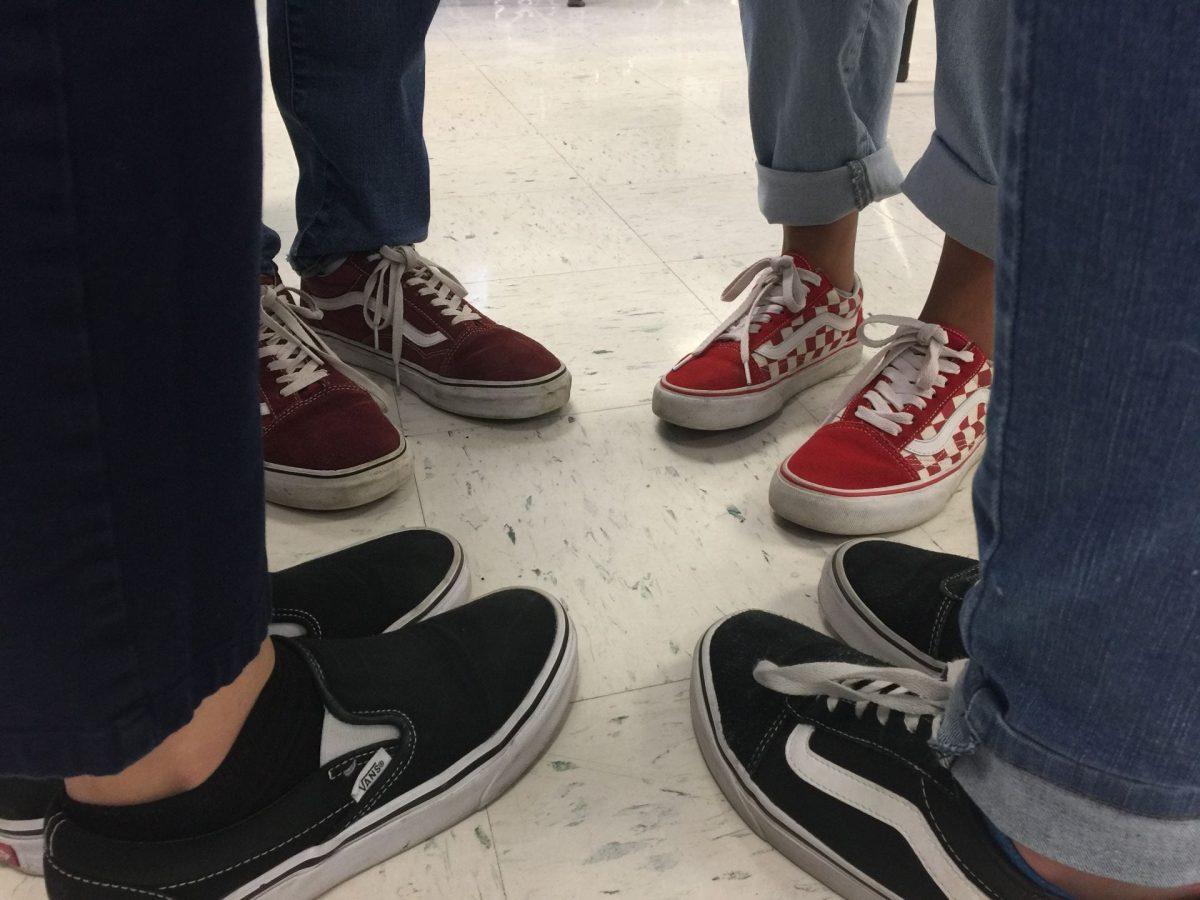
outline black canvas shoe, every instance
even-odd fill
[[[966,593],[979,579],[979,563],[970,558],[926,550],[891,541],[866,539],[848,542],[838,547],[826,562],[818,588],[818,598],[823,615],[831,631],[849,645],[893,665],[914,667],[936,674],[945,674],[949,663],[966,657],[959,630],[959,616]]]
[[[274,613],[269,629],[275,635],[338,638],[362,637],[387,632],[463,605],[470,597],[471,579],[463,549],[453,537],[432,529],[405,529],[271,574]],[[0,778],[0,865],[13,866],[28,874],[42,875],[43,820],[50,801],[63,789],[61,780],[33,780]]]
[[[927,743],[950,690],[945,680],[910,668],[892,668],[798,623],[763,612],[745,612],[716,623],[701,640],[695,655],[691,693],[694,730],[704,759],[725,796],[752,829],[793,862],[849,900],[975,900],[1048,897],[1016,870],[991,836],[986,821]]]
[[[30,779],[5,777],[0,779],[0,865],[11,866],[29,874],[41,875],[43,867],[42,859],[44,819],[47,810],[62,790],[62,781],[55,779]]]
[[[48,892],[54,900],[104,900],[108,898],[315,898],[345,880],[442,831],[489,804],[511,786],[548,746],[567,714],[575,680],[577,646],[565,612],[557,601],[532,589],[508,589],[390,634],[352,640],[276,639],[277,668],[265,690],[284,691],[266,706],[290,723],[294,708],[309,730],[287,744],[287,752],[253,754],[258,744],[247,732],[275,721],[256,705],[228,758],[209,780],[219,782],[219,799],[240,796],[227,769],[244,770],[248,748],[253,770],[240,779],[250,797],[280,769],[297,770],[295,778],[234,821],[195,833],[178,806],[202,809],[188,794],[140,807],[98,809],[64,801],[48,822],[45,863]]]

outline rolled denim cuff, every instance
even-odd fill
[[[935,133],[928,148],[910,171],[903,184],[903,191],[916,207],[948,236],[971,249],[995,260],[998,235],[998,187],[979,178]]]
[[[951,769],[953,776],[994,825],[1009,838],[1067,866],[1123,882],[1155,887],[1176,887],[1200,882],[1200,815],[1179,805],[1180,793],[1163,786],[1139,784],[1065,760],[1050,749],[1010,728],[1003,720],[1003,710],[977,666],[971,665],[956,687],[933,744],[952,759]],[[1159,807],[1151,813],[1144,810],[1147,805]],[[1116,805],[1118,796],[1130,802]]]
[[[897,194],[904,179],[889,145],[870,155],[832,170],[813,172],[798,172],[777,170],[758,164],[758,189],[760,209],[771,224],[803,226],[821,225],[831,223],[874,202]]]

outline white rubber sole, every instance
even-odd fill
[[[869,535],[903,530],[924,523],[941,511],[982,457],[986,441],[979,441],[970,456],[955,469],[938,480],[895,492],[859,491],[835,494],[798,484],[784,474],[783,464],[776,471],[770,486],[769,501],[774,512],[788,521],[822,532],[841,535]]]
[[[44,819],[17,821],[0,819],[0,866],[9,865],[26,874],[37,876],[43,876],[44,826]]]
[[[697,430],[727,430],[756,423],[776,413],[800,392],[850,369],[861,360],[862,346],[856,343],[820,362],[795,372],[762,390],[743,393],[685,393],[667,386],[661,379],[655,386],[652,397],[652,411],[661,418],[673,424]]]
[[[363,872],[449,828],[483,808],[507,791],[546,750],[565,720],[574,691],[577,668],[577,649],[574,630],[559,602],[550,598],[556,605],[560,624],[558,641],[526,699],[493,738],[445,772],[388,803],[332,839],[297,854],[228,896],[232,900],[255,897],[276,900],[311,900],[358,873]]]
[[[350,469],[335,471],[306,470],[267,463],[264,467],[265,496],[268,501],[280,505],[299,509],[329,511],[354,508],[384,497],[400,488],[412,475],[413,468],[411,455],[406,445],[390,456]]]
[[[554,374],[530,382],[496,383],[482,383],[442,378],[403,362],[399,370],[399,383],[433,406],[463,416],[488,419],[525,419],[544,415],[562,408],[569,401],[572,381],[570,373],[564,366]],[[346,340],[336,334],[313,328],[343,360],[349,364],[395,379],[396,371],[390,354],[377,351]]]
[[[819,605],[826,623],[834,635],[850,646],[890,664],[907,668],[916,668],[940,677],[947,672],[947,665],[915,647],[879,620],[861,600],[850,584],[843,567],[845,551],[861,541],[850,541],[839,546],[828,558],[823,568],[817,591]]]
[[[718,708],[707,663],[709,643],[719,621],[701,639],[695,651],[690,695],[693,728],[702,757],[719,788],[735,811],[755,833],[793,863],[826,885],[846,900],[904,900],[877,883],[842,859],[789,817],[756,788],[752,780],[724,741]]]

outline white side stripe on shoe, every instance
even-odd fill
[[[770,359],[782,359],[803,346],[805,341],[823,327],[827,326],[842,331],[854,331],[857,326],[857,312],[844,318],[827,312],[819,314],[799,328],[788,338],[777,344],[766,343],[753,350],[754,355]]]
[[[962,426],[963,419],[971,418],[978,404],[987,404],[990,397],[990,388],[981,388],[967,396],[958,404],[954,414],[948,417],[938,430],[934,437],[925,440],[919,439],[912,439],[904,449],[911,454],[918,456],[933,456],[941,450],[945,449],[953,451],[953,439]]]
[[[797,725],[789,736],[785,749],[786,762],[796,776],[817,789],[891,826],[905,839],[924,867],[929,876],[946,896],[959,900],[988,900],[951,858],[930,828],[922,812],[909,801],[815,754],[808,745],[815,728],[810,725]]]

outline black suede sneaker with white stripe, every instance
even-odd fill
[[[451,536],[433,529],[417,528],[395,532],[271,574],[274,611],[269,631],[276,635],[348,638],[362,637],[394,630],[465,604],[471,593],[471,578],[462,546]],[[32,875],[41,875],[45,810],[62,789],[62,781],[0,778],[0,865],[8,865]]]
[[[577,671],[574,633],[559,602],[535,590],[507,589],[392,633],[359,639],[275,638],[275,667],[223,764],[197,789],[155,803],[126,807],[91,807],[63,798],[48,820],[45,861],[48,892],[53,900],[101,900],[121,898],[311,898],[460,822],[504,793],[543,753],[567,714]]]
[[[851,646],[890,664],[913,667],[935,674],[945,674],[950,663],[966,657],[959,629],[960,613],[966,594],[979,580],[979,565],[975,559],[933,551],[885,540],[865,539],[842,543],[827,560],[818,587],[818,598],[823,616],[832,632]]]
[[[849,900],[972,900],[1049,897],[1017,870],[993,838],[987,823],[928,743],[950,690],[946,680],[909,668],[892,668],[798,623],[764,612],[745,612],[720,621],[703,636],[695,654],[691,694],[694,730],[704,759],[726,798],[752,829],[793,862]]]

